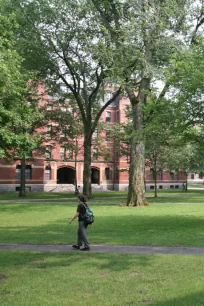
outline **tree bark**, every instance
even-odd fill
[[[77,163],[78,149],[78,143],[77,138],[75,142],[76,142],[75,159],[75,195],[78,195],[79,193],[78,187],[77,176]]]
[[[20,182],[20,186],[19,197],[26,197],[25,184],[26,181],[25,176],[25,160],[24,157],[21,161],[21,169]]]
[[[141,82],[140,88],[137,97],[133,94],[128,94],[131,102],[133,113],[133,129],[134,127],[133,135],[131,141],[131,158],[129,174],[129,185],[127,201],[127,206],[131,205],[132,206],[142,206],[147,205],[145,194],[145,142],[143,130],[144,125],[143,106],[146,99],[146,92],[149,88],[150,80],[144,77]]]
[[[157,198],[158,197],[157,192],[157,155],[155,151],[154,158],[154,197]]]
[[[83,193],[89,200],[92,196],[91,181],[91,144],[92,139],[90,133],[90,129],[86,128],[85,127],[84,140],[84,163],[83,182]]]

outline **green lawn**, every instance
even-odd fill
[[[64,192],[60,193],[54,192],[27,192],[26,195],[26,199],[53,199],[58,198],[56,199],[69,198],[76,198],[76,194],[75,196],[74,192]],[[126,196],[127,194],[127,192],[121,191],[110,191],[106,192],[97,192],[93,193],[94,198],[103,197],[109,197]],[[11,192],[9,193],[1,193],[0,196],[0,200],[21,200],[21,198],[19,198],[19,193],[17,192]]]
[[[188,183],[188,187],[193,188],[199,188],[204,189],[204,184],[202,183]]]
[[[203,306],[204,296],[204,276],[203,272],[204,260],[204,256],[158,255],[95,254],[90,253],[82,254],[76,251],[69,253],[44,253],[32,252],[0,251],[0,306],[37,306],[47,305],[59,306],[87,306],[108,306],[112,305],[117,306],[133,305],[172,306]]]
[[[118,206],[125,199],[120,197],[108,198],[99,197],[90,201],[90,205],[94,212],[96,220],[93,227],[88,230],[91,243],[100,244],[100,243],[115,244],[146,245],[177,246],[181,245],[186,246],[200,246],[204,247],[204,192],[196,193],[163,193],[160,198],[156,199],[149,196],[148,201],[153,203],[146,207],[134,207]],[[4,243],[58,243],[69,244],[76,241],[77,220],[70,225],[67,221],[75,214],[77,203],[77,199],[59,200],[50,203],[44,202],[38,204],[30,203],[0,203],[0,241]]]
[[[0,305],[5,306],[59,306],[84,306],[88,305],[109,306],[149,305],[156,306],[203,306],[204,296],[204,256],[197,255],[144,255],[122,254],[103,254],[85,253],[78,251],[59,253],[8,251],[0,251]],[[204,192],[199,190],[185,193],[179,192],[161,192],[159,199],[154,199],[152,193],[147,194],[150,205],[145,207],[133,207],[119,206],[124,200],[125,193],[110,196],[108,193],[96,194],[90,204],[96,216],[96,220],[93,227],[88,229],[91,244],[102,243],[119,245],[123,244],[138,245],[183,246],[197,246],[204,247]],[[50,199],[36,203],[17,203],[0,203],[0,243],[32,243],[69,244],[76,242],[77,220],[70,225],[67,220],[75,213],[77,205],[76,198],[64,200],[64,196],[48,203]]]
[[[201,190],[188,190],[188,192],[179,191],[163,190],[158,191],[158,197],[156,200],[154,197],[154,193],[151,191],[146,192],[147,201],[150,203],[179,203],[184,202],[193,203],[196,199],[198,204],[199,202],[204,203],[204,189],[201,188]],[[56,199],[60,200],[60,202],[68,200],[77,199],[73,192],[62,193],[42,192],[28,192],[26,198],[19,198],[18,193],[14,192],[10,193],[4,193],[0,194],[0,200],[15,200],[24,202],[31,200],[38,200],[43,199],[41,200],[54,201]],[[103,199],[109,199],[114,202],[114,197],[117,204],[124,200],[127,196],[127,192],[123,191],[109,191],[107,192],[93,192],[93,198],[92,202],[99,201],[103,202]],[[106,201],[103,203],[106,204]]]

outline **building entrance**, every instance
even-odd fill
[[[91,168],[91,183],[94,184],[98,184],[99,186],[100,182],[100,172],[99,170],[95,168]]]
[[[73,168],[67,167],[62,167],[64,168],[59,168],[57,171],[57,183],[60,184],[74,184],[75,180],[75,170]]]

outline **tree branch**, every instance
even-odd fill
[[[97,80],[97,84],[93,91],[92,92],[89,97],[89,103],[91,104],[95,99],[99,90],[101,84],[103,80],[103,74],[104,74],[103,70],[103,66],[100,64],[99,63],[99,67],[97,67],[95,72]],[[101,70],[100,76],[99,77],[98,70],[100,66]]]
[[[190,44],[193,45],[191,44],[196,44],[196,35],[199,29],[204,23],[204,14],[203,9],[204,9],[202,6],[201,10],[200,15],[197,19],[197,24],[194,31],[193,30],[192,38]]]
[[[59,78],[62,79],[66,86],[70,89],[74,96],[79,107],[82,117],[83,122],[87,122],[87,119],[85,111],[84,111],[82,99],[78,93],[78,91],[77,93],[71,85],[70,85],[62,74],[59,74]]]
[[[93,133],[101,116],[104,110],[113,102],[118,98],[121,93],[122,89],[122,87],[120,87],[114,94],[112,98],[105,104],[103,106],[100,110],[96,116],[96,117],[92,125],[92,133]]]

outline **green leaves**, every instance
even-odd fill
[[[17,26],[14,14],[4,16],[0,14],[0,92],[0,151],[1,157],[9,157],[16,155],[22,158],[36,146],[36,140],[35,135],[30,135],[27,131],[32,127],[35,120],[41,116],[39,111],[37,111],[34,105],[34,83],[29,82],[29,80],[33,75],[23,69],[22,65],[23,61],[22,57],[17,52],[15,48],[16,42],[14,35],[14,32]],[[32,107],[28,104],[28,100],[33,101],[33,105]]]

